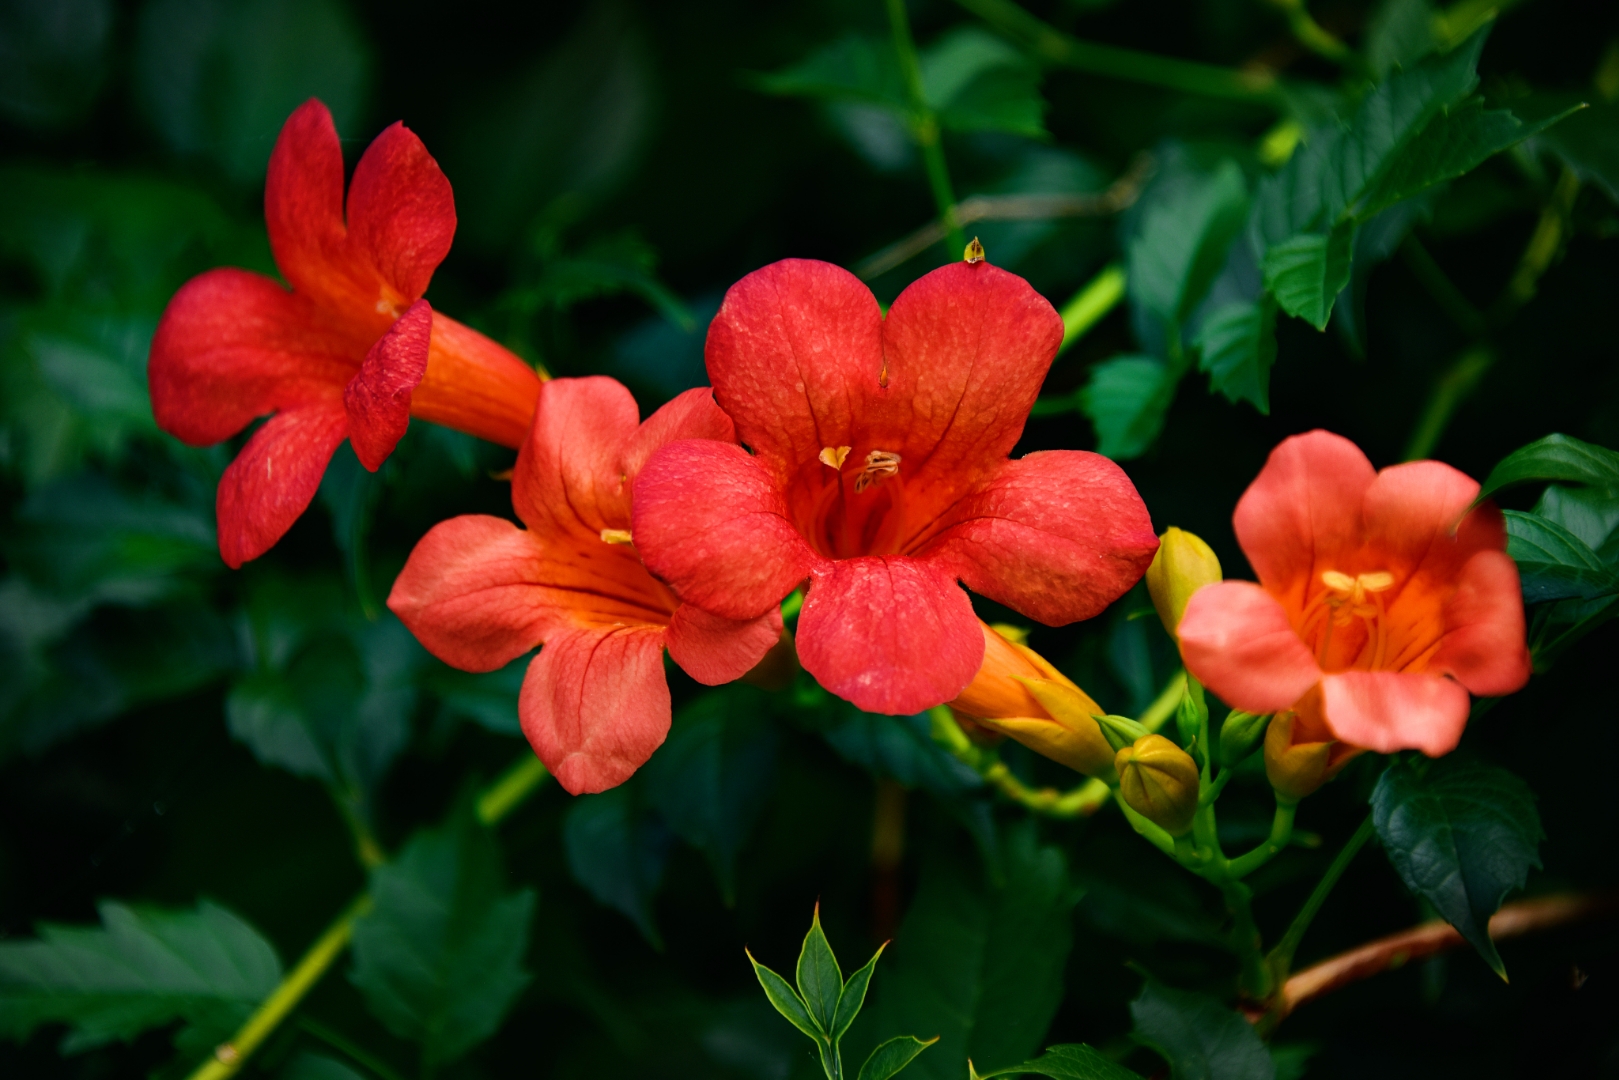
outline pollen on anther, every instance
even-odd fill
[[[838,447],[825,447],[819,452],[818,459],[821,463],[835,470],[840,470],[852,449],[850,446],[840,446]]]
[[[603,528],[600,533],[600,537],[605,543],[619,545],[629,545],[633,543],[632,532],[624,529]]]

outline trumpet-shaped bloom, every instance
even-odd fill
[[[1470,510],[1480,485],[1449,466],[1427,460],[1376,470],[1351,441],[1319,430],[1281,442],[1240,501],[1233,518],[1237,537],[1260,583],[1230,581],[1206,586],[1192,596],[1178,629],[1188,669],[1231,706],[1258,713],[1293,710],[1292,744],[1307,745],[1332,737],[1350,746],[1385,752],[1414,748],[1435,757],[1456,747],[1469,714],[1470,694],[1498,696],[1522,688],[1530,673],[1518,572],[1506,549],[1502,515],[1489,503]]]
[[[330,113],[313,99],[294,112],[283,128],[270,161],[264,201],[273,256],[290,289],[260,275],[228,267],[209,271],[188,282],[168,304],[151,344],[149,378],[154,415],[161,428],[192,445],[210,445],[237,434],[257,417],[274,414],[255,432],[223,476],[217,495],[220,554],[234,568],[273,546],[309,505],[331,456],[346,437],[367,469],[377,469],[402,437],[412,414],[515,448],[523,444],[540,379],[529,365],[480,334],[434,311],[420,298],[451,244],[456,222],[451,187],[419,139],[397,122],[377,137],[356,166],[344,211],[344,160]]]
[[[730,290],[708,333],[706,360],[716,399],[734,421],[743,447],[718,441],[674,442],[653,455],[636,484],[634,532],[647,566],[687,602],[729,619],[755,619],[806,580],[809,584],[796,636],[801,664],[828,689],[871,712],[910,713],[954,699],[971,681],[984,656],[984,637],[960,583],[1043,623],[1059,625],[1094,615],[1141,578],[1157,546],[1145,506],[1123,471],[1102,456],[1076,451],[1043,452],[1008,460],[1062,336],[1062,320],[1024,280],[985,263],[948,265],[927,275],[902,292],[885,318],[871,292],[851,274],[827,263],[788,259],[750,274]]]
[[[747,620],[729,620],[685,604],[646,571],[631,541],[631,485],[651,452],[673,439],[704,438],[726,443],[734,438],[731,420],[717,408],[707,387],[686,392],[638,425],[638,409],[627,389],[608,377],[549,381],[542,390],[530,435],[520,451],[512,480],[514,509],[527,529],[495,516],[467,515],[438,524],[417,544],[393,588],[387,604],[430,652],[451,665],[469,671],[493,671],[544,642],[525,678],[518,706],[523,730],[539,756],[568,791],[599,792],[623,782],[662,744],[670,725],[671,703],[662,662],[664,648],[691,677],[711,685],[733,680],[750,670],[779,639],[782,628],[779,608]]]

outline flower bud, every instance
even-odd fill
[[[1270,720],[1270,714],[1255,714],[1233,709],[1223,723],[1219,733],[1216,760],[1225,767],[1233,767],[1258,749],[1265,736]]]
[[[1201,587],[1222,580],[1221,568],[1217,557],[1205,542],[1194,534],[1171,526],[1161,537],[1158,550],[1146,573],[1147,586],[1154,605],[1166,630],[1173,638],[1189,598]]]
[[[1335,740],[1324,718],[1321,688],[1317,686],[1300,699],[1291,711],[1276,714],[1265,733],[1264,744],[1264,762],[1268,779],[1278,796],[1295,800],[1310,795],[1363,750]]]
[[[1096,721],[1100,727],[1102,734],[1115,752],[1133,745],[1141,738],[1149,734],[1148,729],[1137,721],[1131,718],[1118,715],[1096,715]]]
[[[1198,806],[1200,776],[1198,768],[1190,755],[1163,736],[1149,733],[1118,752],[1115,763],[1119,778],[1119,796],[1134,810],[1164,829],[1172,836],[1182,836],[1189,832]]]
[[[974,681],[949,705],[959,715],[971,718],[981,727],[1010,737],[1036,752],[1087,775],[1100,776],[1111,781],[1115,750],[1104,737],[1094,717],[1102,708],[1036,652],[984,624],[985,658]]]
[[[1175,715],[1177,731],[1180,737],[1181,746],[1191,747],[1202,730],[1204,722],[1208,719],[1208,710],[1202,686],[1195,678],[1188,677]]]

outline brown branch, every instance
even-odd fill
[[[981,221],[1022,221],[1109,215],[1121,212],[1135,202],[1154,168],[1150,155],[1137,155],[1126,172],[1100,193],[1074,194],[1027,194],[969,197],[956,205],[956,220],[963,227]],[[904,263],[947,237],[948,229],[944,221],[936,219],[860,263],[854,271],[862,280],[870,280]]]
[[[1247,1011],[1250,1020],[1273,1026],[1303,1004],[1355,982],[1464,945],[1466,940],[1450,925],[1440,919],[1368,943],[1304,969],[1289,977],[1269,1007],[1255,1007]],[[1608,914],[1619,909],[1619,893],[1563,894],[1515,902],[1502,907],[1489,922],[1490,937],[1499,941]]]

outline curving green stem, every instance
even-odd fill
[[[940,218],[946,229],[952,252],[960,253],[965,248],[965,239],[959,219],[956,201],[941,143],[938,118],[926,99],[917,52],[910,28],[904,0],[886,0],[895,48],[911,107],[913,134],[922,152],[929,182]]]
[[[1239,879],[1246,876],[1266,863],[1287,846],[1291,838],[1298,802],[1278,797],[1270,835],[1264,843],[1227,864],[1228,874]]]
[[[1373,819],[1369,813],[1356,831],[1344,845],[1290,925],[1281,940],[1269,954],[1268,961],[1277,983],[1285,982],[1298,946],[1320,908],[1357,853],[1375,831]]]

